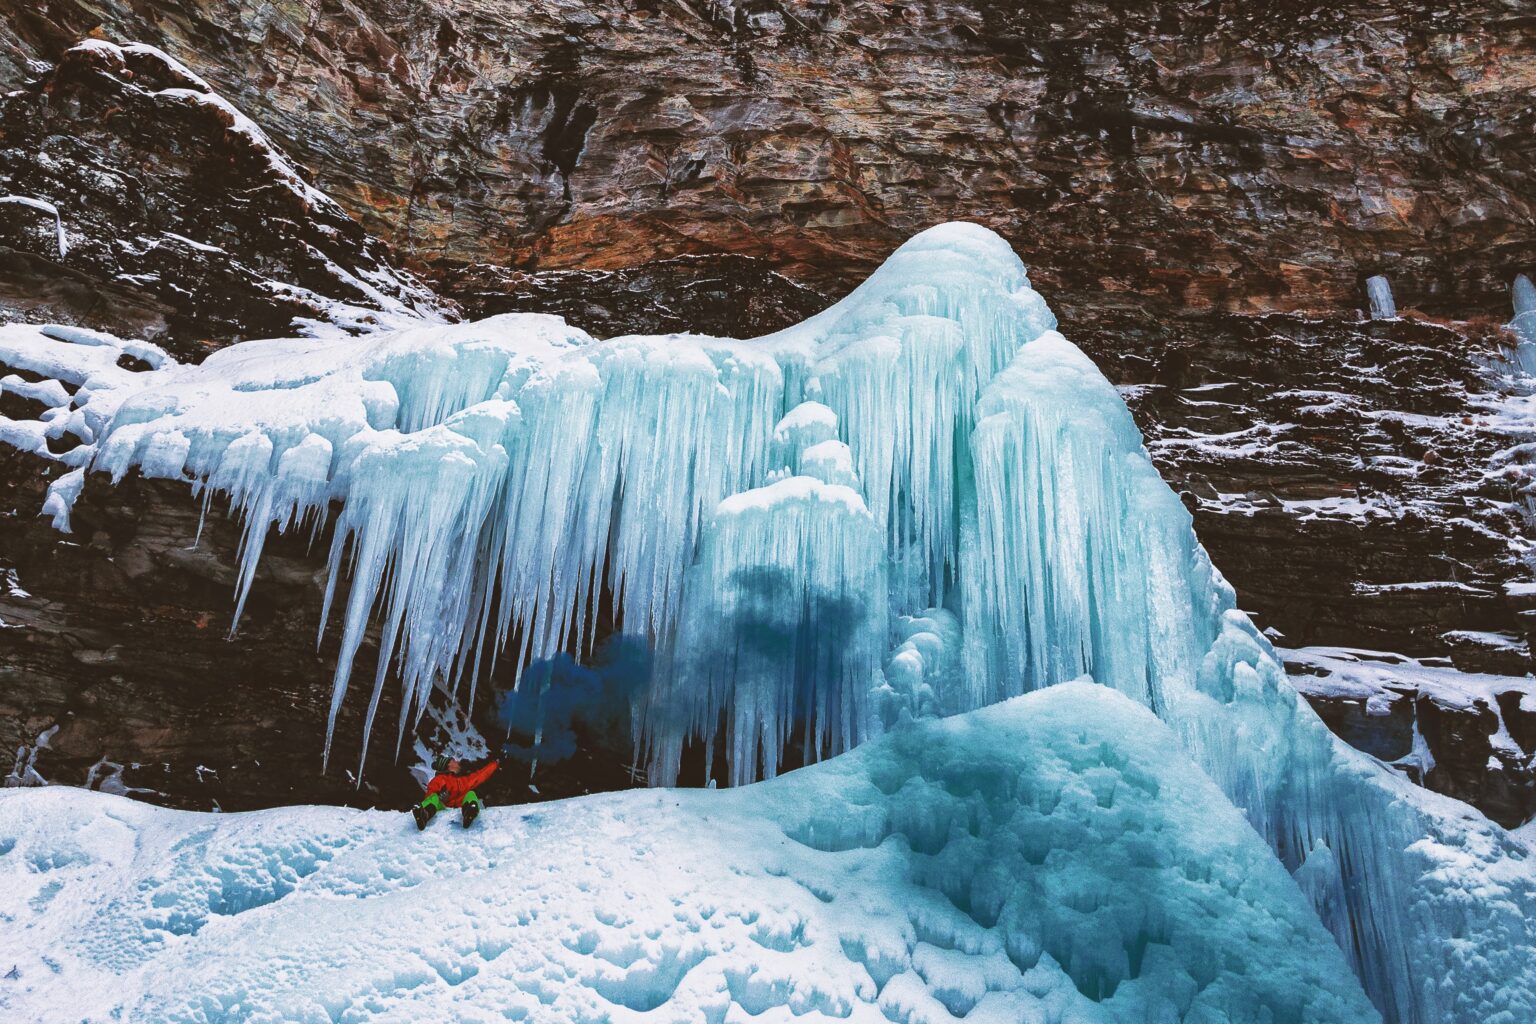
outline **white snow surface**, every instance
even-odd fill
[[[1066,338],[1005,241],[978,226],[953,223],[917,235],[850,297],[793,329],[751,342],[687,335],[596,340],[554,318],[522,315],[345,341],[294,339],[238,344],[200,364],[123,374],[112,352],[26,327],[0,328],[0,362],[80,383],[71,404],[37,425],[0,422],[0,436],[35,447],[37,430],[84,429],[71,464],[121,476],[134,469],[226,495],[247,523],[236,612],[271,527],[313,529],[337,506],[329,597],[347,589],[332,712],[347,695],[352,657],[376,608],[384,647],[372,705],[393,672],[404,690],[402,731],[420,712],[432,687],[452,689],[505,647],[521,662],[584,645],[587,610],[605,584],[622,608],[623,629],[653,647],[659,677],[635,709],[650,779],[672,781],[687,746],[726,742],[728,782],[772,776],[792,741],[814,762],[931,714],[961,713],[1086,676],[1147,706],[1172,729],[1163,756],[1193,758],[1290,871],[1387,1019],[1405,1024],[1523,1024],[1536,1019],[1536,882],[1528,846],[1467,808],[1416,788],[1334,738],[1306,705],[1197,542],[1189,513],[1156,473],[1122,397]]]
[[[1536,696],[1536,677],[1467,672],[1452,668],[1424,664],[1416,659],[1399,654],[1330,647],[1308,647],[1277,651],[1287,664],[1301,666],[1303,671],[1292,675],[1293,682],[1304,692],[1327,696],[1367,699],[1411,690],[1426,696],[1447,707],[1466,709],[1481,701],[1497,713],[1496,695],[1512,691]],[[1498,639],[1503,634],[1478,634]]]
[[[0,799],[0,968],[17,970],[0,988],[0,1016],[25,1021],[246,1022],[785,1022],[1146,1022],[1360,1024],[1380,1020],[1297,884],[1150,712],[1106,688],[1080,681],[880,739],[824,764],[740,790],[640,791],[486,812],[470,833],[443,819],[419,837],[406,814],[309,807],[224,815],[174,812],[80,790],[7,791]]]

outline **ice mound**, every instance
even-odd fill
[[[971,714],[920,726],[775,781],[728,791],[640,791],[487,813],[471,833],[441,821],[420,837],[406,815],[306,807],[225,816],[173,812],[78,790],[6,791],[0,798],[0,914],[16,975],[0,993],[8,1019],[171,1022],[492,1021],[774,1021],[1169,1022],[1335,1024],[1379,1019],[1292,878],[1151,713],[1105,687],[1073,682]]]

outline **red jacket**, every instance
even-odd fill
[[[499,766],[499,761],[493,761],[468,775],[457,775],[442,773],[437,774],[428,785],[425,795],[429,797],[440,793],[445,804],[452,808],[460,807],[466,794],[484,783],[492,776]]]

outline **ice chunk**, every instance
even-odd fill
[[[144,477],[177,479],[181,477],[191,445],[190,440],[180,431],[171,430],[148,435],[134,455],[134,460]]]
[[[884,667],[884,681],[879,691],[879,712],[886,729],[912,720],[949,715],[957,708],[969,706],[970,698],[962,689],[963,632],[959,618],[947,609],[933,608],[917,616],[901,616],[896,623],[897,645]]]
[[[853,488],[859,488],[859,480],[854,468],[852,453],[847,445],[838,440],[827,440],[811,446],[801,453],[800,470],[803,475],[816,478],[826,483]]]
[[[780,447],[787,459],[810,447],[824,441],[835,440],[838,435],[838,421],[836,413],[822,403],[815,401],[805,401],[794,407],[779,421],[774,430],[774,443]]]

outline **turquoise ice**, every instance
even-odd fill
[[[0,1006],[13,1020],[326,1024],[333,1021],[734,1022],[1140,1022],[1363,1024],[1378,1019],[1340,951],[1268,848],[1149,712],[1110,690],[1079,681],[878,739],[849,754],[766,783],[727,791],[638,791],[487,813],[473,832],[441,827],[419,836],[403,814],[295,807],[234,816],[173,812],[77,790],[6,791],[0,798],[0,912],[8,921],[1,947],[19,972],[0,993]]]

